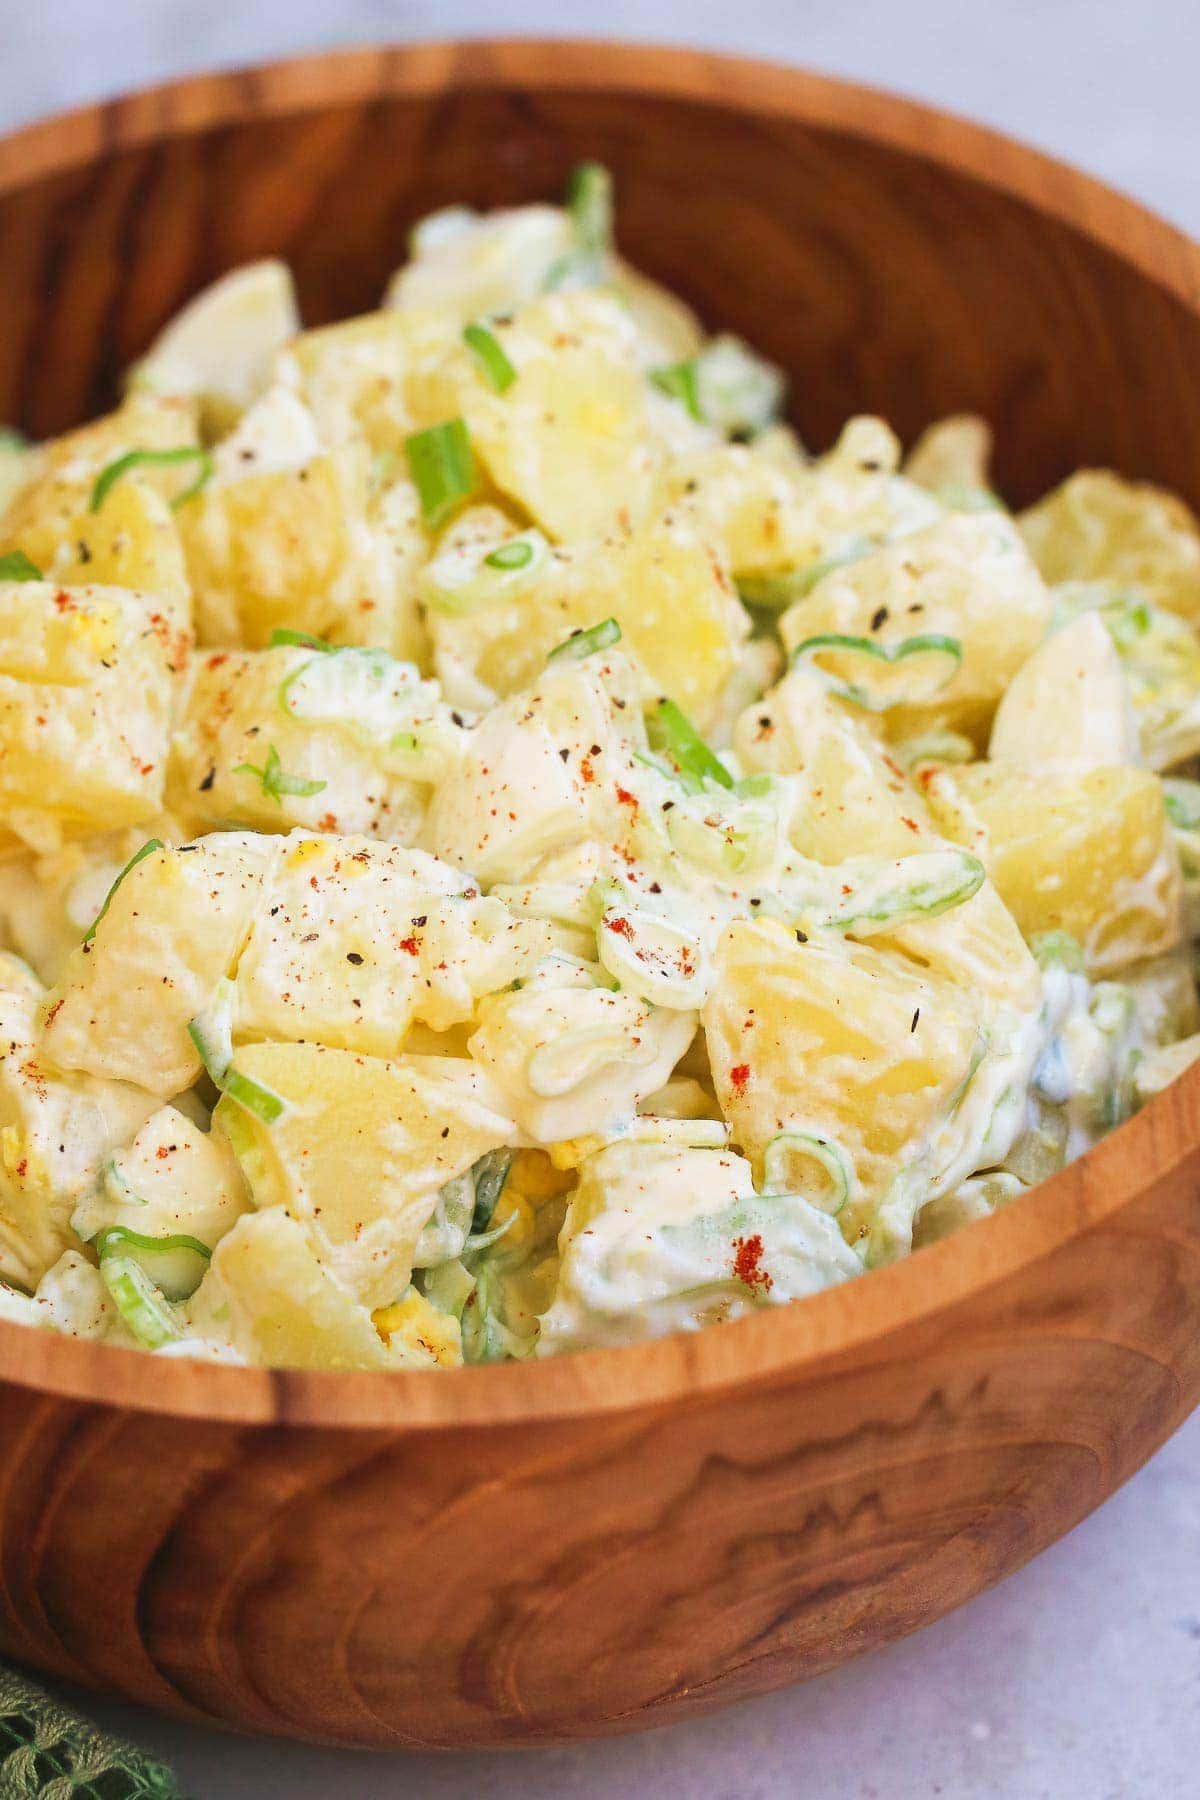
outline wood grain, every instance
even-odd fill
[[[667,1722],[819,1671],[935,1618],[1017,1567],[1081,1518],[1139,1466],[1200,1399],[1200,1072],[1195,1072],[1084,1160],[995,1218],[866,1280],[695,1338],[460,1374],[338,1377],[184,1365],[0,1326],[0,1650],[27,1663],[194,1719],[353,1745],[523,1745]],[[312,321],[373,305],[415,216],[449,200],[506,204],[555,194],[575,160],[598,155],[616,171],[625,252],[789,367],[800,429],[820,445],[855,408],[880,410],[907,434],[944,409],[980,408],[999,426],[1001,481],[1018,501],[1081,462],[1164,480],[1200,504],[1200,257],[1175,231],[1092,182],[992,134],[898,100],[785,70],[698,54],[590,45],[474,44],[359,53],[192,81],[49,122],[0,143],[0,414],[40,434],[74,423],[111,399],[118,373],[187,294],[239,259],[275,252],[291,259]]]

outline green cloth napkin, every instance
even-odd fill
[[[187,1800],[170,1769],[132,1746],[104,1732],[7,1665],[0,1663],[0,1800]]]

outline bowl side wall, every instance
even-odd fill
[[[881,412],[907,438],[941,412],[977,408],[997,426],[999,480],[1015,501],[1026,501],[1072,468],[1096,463],[1169,483],[1200,504],[1200,389],[1188,376],[1200,361],[1200,325],[1193,307],[1118,256],[1098,237],[1032,204],[979,175],[871,136],[870,95],[861,127],[747,113],[734,102],[565,87],[542,91],[513,82],[502,87],[309,106],[297,115],[254,117],[101,153],[82,166],[5,191],[0,159],[0,238],[6,246],[6,280],[0,298],[0,415],[40,436],[66,428],[113,402],[121,375],[183,299],[227,268],[256,255],[281,254],[296,268],[306,318],[316,324],[376,305],[416,217],[456,200],[492,207],[558,194],[574,161],[598,155],[617,175],[621,245],[631,259],[693,300],[708,323],[738,330],[789,370],[796,422],[811,444],[824,447],[854,410]],[[998,141],[997,159],[1029,155]]]

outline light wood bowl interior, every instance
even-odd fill
[[[640,1348],[451,1375],[323,1376],[171,1363],[0,1325],[0,1652],[50,1672],[198,1720],[349,1745],[522,1745],[666,1722],[812,1674],[929,1621],[1011,1571],[1085,1515],[1145,1460],[1200,1398],[1200,1073],[1180,1082],[1096,1151],[997,1217],[867,1280],[723,1329]],[[1184,238],[1133,205],[1025,148],[909,103],[791,71],[694,53],[594,45],[469,43],[337,56],[189,82],[48,122],[0,143],[0,415],[38,435],[64,429],[112,400],[120,373],[180,302],[227,266],[270,252],[291,260],[311,323],[373,306],[417,216],[452,200],[492,206],[557,195],[573,162],[594,155],[615,171],[624,253],[790,369],[800,431],[821,446],[854,410],[880,411],[906,436],[948,409],[983,410],[998,428],[998,482],[1019,502],[1086,462],[1161,480],[1200,504],[1200,256]]]

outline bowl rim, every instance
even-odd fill
[[[950,1314],[1040,1263],[1157,1188],[1189,1160],[1200,1170],[1200,1071],[1198,1064],[1092,1151],[999,1213],[871,1275],[715,1329],[529,1362],[441,1371],[336,1372],[250,1368],[156,1356],[0,1321],[0,1382],[102,1406],[230,1424],[388,1431],[533,1424],[666,1406],[745,1384],[826,1379],[864,1359],[883,1362],[912,1327],[939,1338]],[[1200,312],[1200,250],[1179,228],[1087,174],[1002,133],[900,95],[783,64],[698,49],[581,38],[467,38],[327,52],[175,80],[28,124],[0,139],[0,194],[157,139],[191,135],[244,120],[290,116],[329,106],[506,86],[659,95],[864,137],[973,178],[1089,237]]]

